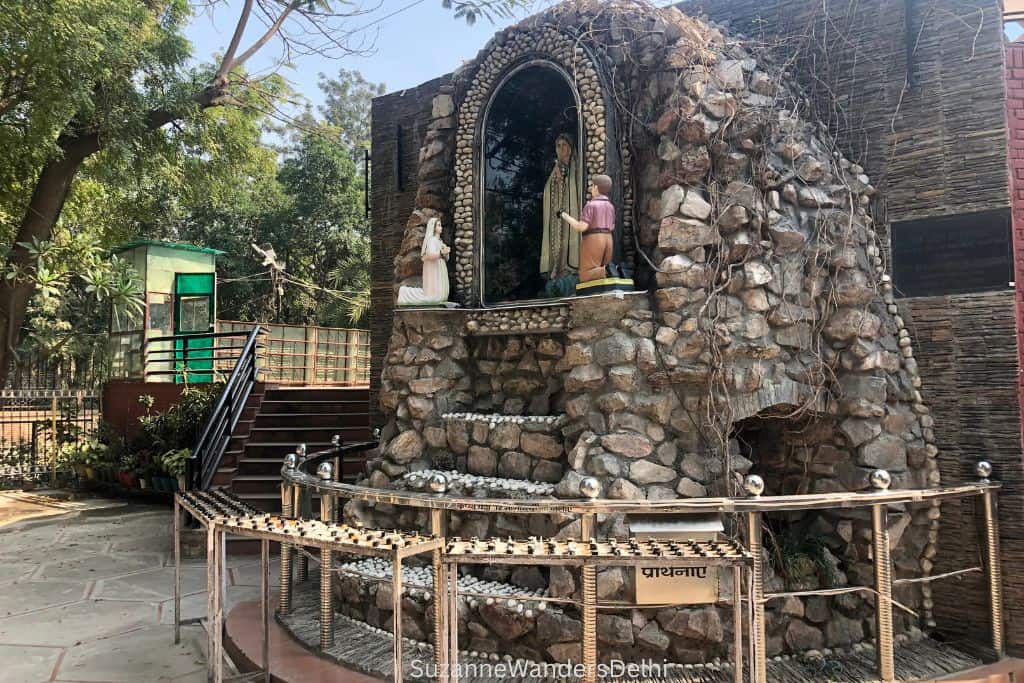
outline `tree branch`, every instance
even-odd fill
[[[265,45],[279,30],[293,10],[297,9],[301,3],[301,0],[292,0],[282,12],[279,17],[275,20],[264,34],[257,40],[225,69],[225,75],[235,68],[242,65]]]
[[[231,70],[231,66],[244,34],[247,23],[252,10],[253,0],[245,0],[236,28],[229,45],[215,76],[215,80],[225,79]]]

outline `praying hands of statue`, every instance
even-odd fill
[[[445,245],[441,247],[441,248],[439,253],[427,253],[422,256],[422,261],[433,261],[440,260],[447,257],[450,253],[450,247]]]
[[[559,218],[577,232],[584,232],[589,228],[589,224],[573,217],[564,211],[559,210],[558,215]]]

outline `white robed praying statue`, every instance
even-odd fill
[[[449,280],[446,259],[451,250],[441,239],[442,224],[437,217],[429,219],[427,224],[421,248],[422,270],[422,287],[401,286],[399,291],[397,303],[401,306],[439,304],[447,302],[449,294]]]

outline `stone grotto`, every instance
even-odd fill
[[[899,314],[871,216],[874,189],[862,168],[844,158],[808,114],[808,105],[785,69],[721,28],[673,9],[615,0],[564,2],[499,33],[437,93],[420,153],[417,202],[395,262],[394,287],[416,285],[425,226],[434,217],[443,224],[454,306],[396,307],[379,396],[387,423],[363,484],[381,489],[422,490],[433,471],[445,472],[450,496],[579,498],[584,477],[600,481],[600,498],[653,500],[744,495],[743,476],[758,473],[772,496],[867,490],[872,470],[887,469],[895,489],[939,486],[932,416],[922,400],[912,341]],[[577,147],[581,175],[609,174],[617,213],[615,259],[631,269],[636,290],[551,298],[540,295],[534,256],[515,263],[497,231],[538,209],[514,193],[518,179],[500,186],[492,135],[549,149],[556,131],[530,117],[558,117]],[[795,591],[871,583],[871,519],[864,510],[830,510],[766,515],[767,591]],[[730,656],[732,626],[725,606],[629,607],[599,612],[600,657],[701,663]],[[572,607],[487,598],[460,606],[460,639],[473,651],[544,661],[580,660],[581,621]],[[769,601],[767,605],[767,655],[852,647],[870,638],[874,621],[870,595],[847,593]],[[896,579],[927,576],[936,553],[938,504],[889,511]],[[541,595],[570,598],[579,593],[579,578],[564,568],[492,566],[469,572],[459,580],[499,596],[510,585]],[[580,522],[570,517],[452,514],[448,532],[464,537],[577,536]],[[391,570],[364,559],[332,586],[341,613],[384,628],[390,623],[390,588],[359,577]],[[429,571],[410,572],[404,632],[414,639],[429,640],[432,605]],[[932,618],[929,584],[898,585],[894,599],[921,616],[896,611],[898,638],[911,637]],[[351,502],[346,517],[385,528],[427,528],[427,512]],[[562,94],[522,103],[525,119],[497,102],[521,78],[539,79]],[[597,574],[600,599],[633,605],[632,570],[613,568]],[[628,536],[632,520],[619,514],[599,517],[597,535]],[[727,515],[724,534],[738,533]]]

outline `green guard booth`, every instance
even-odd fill
[[[135,240],[115,249],[114,253],[133,264],[142,281],[144,293],[143,310],[140,316],[121,308],[112,311],[110,330],[114,376],[143,379],[148,382],[203,383],[212,381],[214,365],[214,334],[216,327],[216,258],[222,251],[192,245],[151,240]]]

